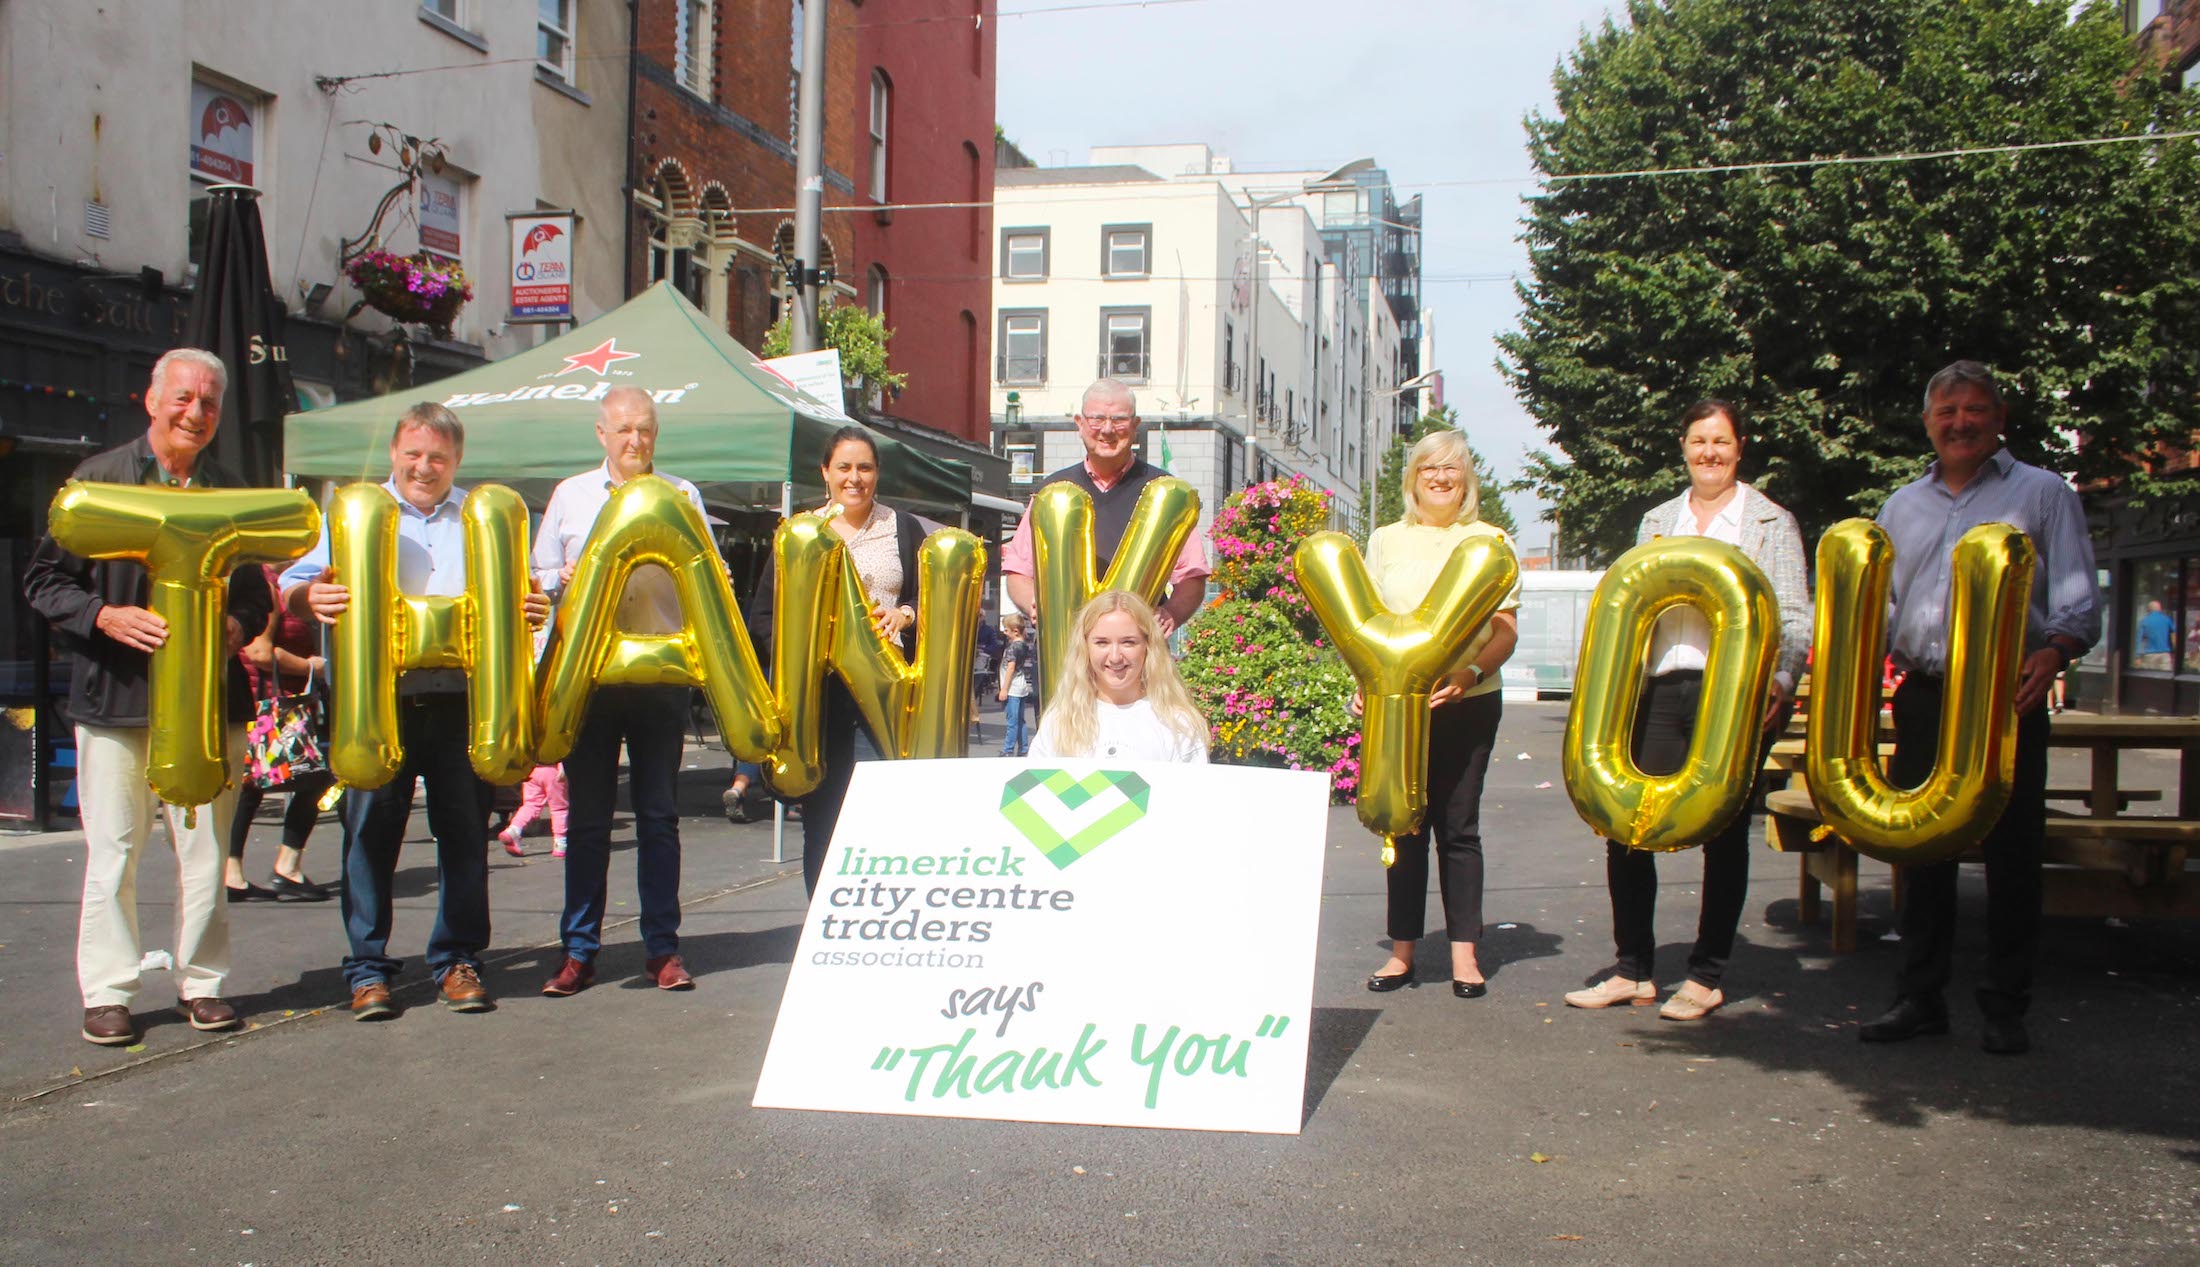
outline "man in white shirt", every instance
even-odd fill
[[[406,761],[389,783],[375,790],[347,790],[341,815],[344,832],[341,907],[350,948],[343,964],[356,1021],[395,1017],[388,986],[402,965],[388,954],[395,870],[418,779],[425,783],[428,818],[438,852],[439,903],[425,958],[446,1007],[459,1012],[483,1012],[494,1006],[480,976],[480,956],[490,937],[486,857],[490,788],[474,773],[468,754],[467,681],[459,669],[408,672],[400,684],[400,735]],[[454,485],[463,452],[464,429],[452,411],[432,401],[410,407],[396,425],[390,446],[391,478],[384,486],[398,501],[397,568],[400,591],[422,597],[463,594],[467,580],[462,508],[466,492]],[[328,529],[314,550],[285,570],[279,584],[289,610],[331,624],[349,608],[349,581],[332,570]],[[525,599],[528,623],[540,627],[549,617],[548,599],[536,592]]]
[[[690,692],[685,686],[614,685],[594,689],[579,736],[564,763],[568,787],[568,832],[565,906],[560,920],[565,959],[542,991],[553,998],[573,995],[593,983],[606,903],[611,824],[616,798],[620,748],[625,745],[637,841],[637,879],[646,974],[660,989],[685,990],[694,984],[678,953],[680,852],[676,792]],[[607,457],[603,465],[563,481],[553,492],[532,550],[536,580],[561,600],[597,518],[615,489],[634,478],[655,473],[671,482],[701,511],[700,493],[692,483],[652,470],[659,425],[651,396],[637,387],[618,387],[604,394],[596,430]],[[625,633],[668,634],[681,628],[681,610],[673,577],[660,566],[637,567],[619,599],[617,626]]]

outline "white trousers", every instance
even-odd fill
[[[78,951],[79,985],[86,1008],[132,1003],[140,985],[141,944],[136,901],[136,871],[151,841],[156,817],[164,810],[178,865],[173,976],[181,999],[219,998],[231,965],[231,946],[223,875],[228,836],[236,799],[234,786],[227,788],[209,805],[198,807],[189,827],[183,807],[160,805],[145,777],[150,731],[143,727],[97,727],[76,726],[78,795],[87,848]],[[233,775],[242,777],[246,729],[235,725],[228,732],[229,762]]]

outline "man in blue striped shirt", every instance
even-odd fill
[[[2028,534],[2037,554],[2015,703],[2019,719],[2013,796],[1982,846],[1988,885],[1988,979],[1976,992],[1985,1019],[1981,1046],[1993,1054],[2020,1054],[2030,1047],[2024,1024],[2040,925],[2048,724],[2044,703],[2055,676],[2099,640],[2100,620],[2093,554],[2079,497],[2061,476],[2016,460],[2001,444],[2006,407],[1990,370],[1975,361],[1958,361],[1933,376],[1925,393],[1924,424],[1937,458],[1922,476],[1895,492],[1877,518],[1894,547],[1892,658],[1907,675],[1892,700],[1897,743],[1888,778],[1897,786],[1916,786],[1931,772],[1941,719],[1954,546],[1966,531],[1984,523],[2006,523]],[[1864,1042],[1891,1042],[1948,1031],[1944,992],[1951,974],[1958,863],[1951,861],[1907,868],[1901,923],[1905,955],[1894,1006],[1859,1031]]]

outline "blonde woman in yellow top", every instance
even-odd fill
[[[1387,870],[1390,959],[1366,982],[1369,990],[1384,993],[1412,983],[1415,948],[1424,930],[1429,864],[1428,844],[1433,833],[1451,960],[1453,991],[1458,998],[1480,998],[1488,991],[1475,951],[1482,934],[1483,849],[1479,824],[1480,800],[1502,710],[1498,670],[1516,648],[1517,586],[1431,691],[1427,815],[1420,833],[1397,841],[1395,863]],[[1404,514],[1398,522],[1374,530],[1365,559],[1380,598],[1394,612],[1416,609],[1457,544],[1476,536],[1494,536],[1511,544],[1501,529],[1480,520],[1477,480],[1463,432],[1449,429],[1425,437],[1409,450],[1403,475]]]

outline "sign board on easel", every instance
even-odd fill
[[[1300,1130],[1329,785],[1324,774],[1235,767],[972,760],[868,762],[858,766],[801,938],[753,1103],[761,1107],[1285,1133]]]

